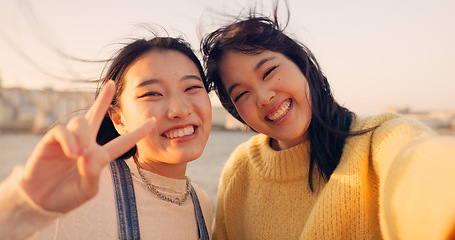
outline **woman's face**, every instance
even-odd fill
[[[211,104],[197,67],[187,56],[175,50],[154,50],[144,54],[129,66],[124,79],[125,83],[124,90],[120,97],[120,107],[116,114],[111,114],[111,118],[120,134],[132,131],[151,118],[156,118],[156,126],[148,135],[137,143],[139,160],[149,165],[156,164],[182,164],[186,167],[186,163],[199,157],[202,153],[208,139],[211,128]]]
[[[296,64],[280,53],[269,51],[265,51],[259,54],[246,54],[234,51],[229,51],[222,56],[220,72],[222,82],[226,89],[239,114],[247,124],[258,132],[266,134],[272,138],[272,147],[276,149],[284,149],[292,147],[304,141],[307,137],[307,132],[312,116],[308,82]]]

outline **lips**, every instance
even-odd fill
[[[275,122],[279,120],[284,117],[289,110],[290,109],[291,101],[290,99],[285,100],[287,101],[282,102],[280,106],[273,112],[267,115],[266,118],[267,119],[271,121]]]
[[[164,133],[163,134],[164,137],[171,139],[182,137],[186,136],[191,135],[195,132],[195,127],[194,125],[190,125],[182,128],[173,129],[168,131]]]

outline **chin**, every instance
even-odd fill
[[[182,152],[174,154],[169,154],[169,159],[173,159],[176,161],[171,161],[176,164],[181,163],[185,163],[193,161],[200,157],[202,154],[203,153],[198,151],[196,152],[189,152],[186,151]]]

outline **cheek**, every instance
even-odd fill
[[[253,122],[249,120],[253,117],[253,113],[255,113],[257,109],[257,106],[254,104],[249,104],[248,101],[244,101],[240,103],[238,103],[234,105],[238,113],[243,120],[249,124],[251,122]]]
[[[152,117],[156,117],[158,118],[160,114],[159,114],[162,110],[163,106],[159,104],[154,104],[147,102],[141,102],[131,106],[127,109],[128,117],[131,123],[133,123],[137,125],[141,124],[148,119]]]
[[[201,98],[199,98],[198,101],[196,101],[198,104],[198,108],[200,109],[201,113],[204,118],[204,121],[209,122],[211,126],[212,118],[212,108],[210,100],[208,96],[205,97]]]
[[[310,90],[308,82],[305,82],[304,87],[303,85],[304,90],[302,94],[302,95],[306,96],[305,97],[304,101],[305,100],[310,107],[311,105],[311,97]]]
[[[310,93],[310,89],[308,83],[304,77],[304,76],[298,74],[294,76],[289,76],[295,80],[287,82],[282,82],[281,85],[283,87],[288,86],[290,87],[289,91],[291,91],[291,95],[299,102],[303,103],[308,104],[310,105],[311,99]]]

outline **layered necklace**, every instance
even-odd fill
[[[135,156],[133,158],[139,174],[142,179],[152,193],[158,197],[163,200],[180,206],[181,205],[185,203],[190,193],[191,182],[189,178],[185,175],[186,185],[186,191],[182,198],[176,197],[178,198],[171,198],[167,196],[163,193],[158,190],[159,187],[151,183],[146,179],[141,171],[142,169],[139,165],[139,164]]]

